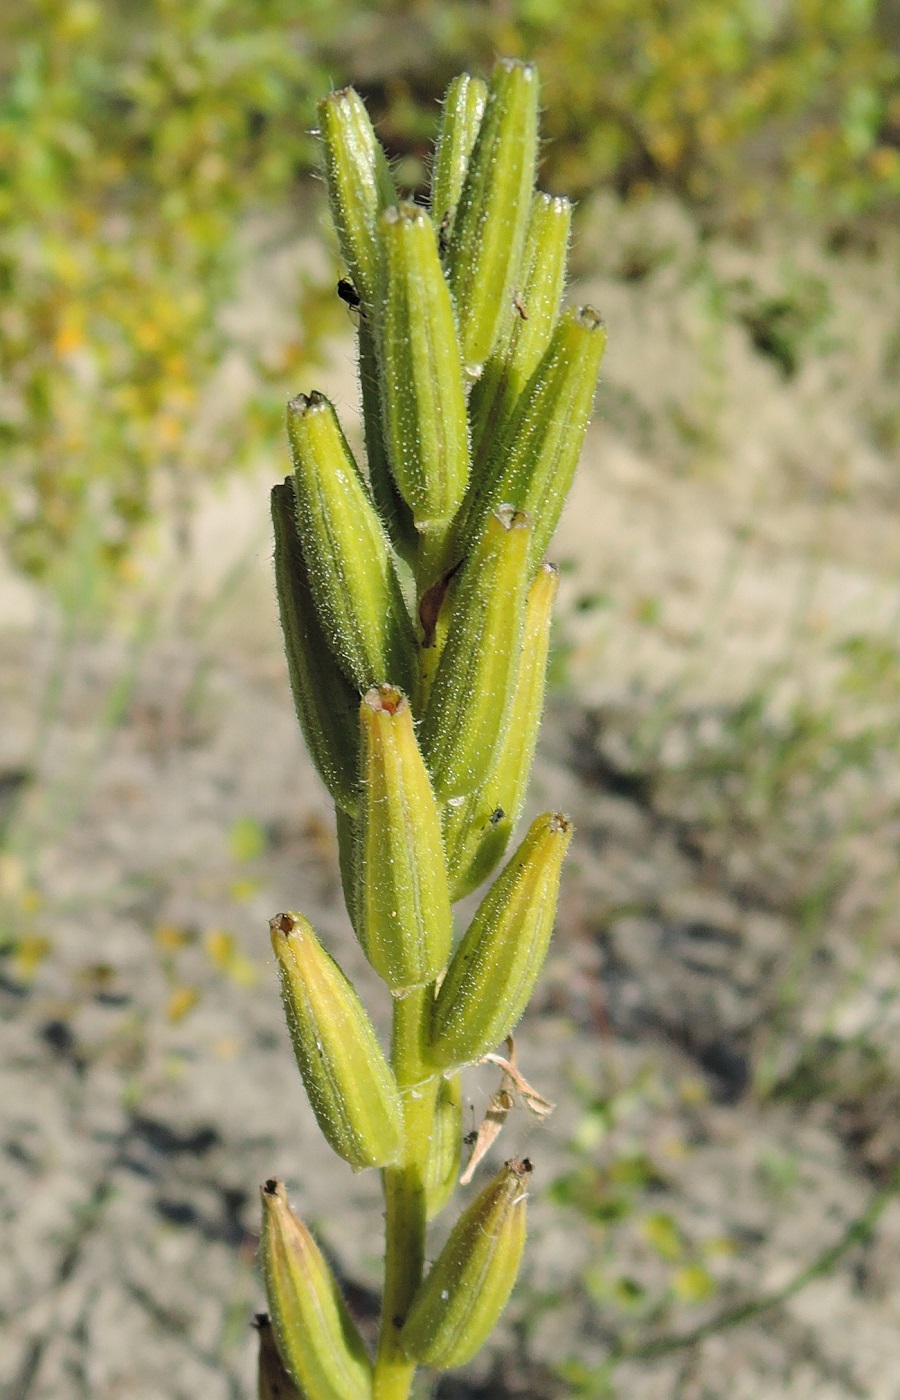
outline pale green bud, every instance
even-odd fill
[[[441,1369],[463,1365],[479,1351],[498,1321],[515,1283],[526,1236],[527,1179],[532,1169],[529,1160],[509,1161],[462,1213],[444,1247],[415,1296],[401,1334],[401,1343],[409,1359]]]
[[[454,1068],[481,1058],[511,1032],[526,1008],[547,953],[554,925],[561,867],[573,832],[570,820],[557,812],[537,817],[518,848],[485,895],[451,961],[434,1004],[429,1058],[442,1069]]]
[[[365,313],[373,306],[377,294],[379,255],[377,221],[383,210],[396,202],[397,196],[385,154],[376,137],[362,99],[351,87],[330,93],[317,106],[329,205],[341,252]]]
[[[304,1400],[304,1396],[282,1363],[268,1313],[258,1313],[254,1321],[258,1336],[257,1400]]]
[[[455,304],[464,366],[470,378],[477,378],[499,335],[503,320],[511,305],[518,274],[535,175],[537,142],[538,76],[534,66],[502,58],[493,71],[486,108],[478,130],[452,226],[447,255],[448,277]]]
[[[379,337],[383,424],[389,463],[399,492],[412,511],[418,531],[443,532],[464,497],[469,471],[468,430],[461,363],[449,290],[442,271],[432,222],[424,211],[409,203],[387,210],[380,221],[384,275],[379,317]]]
[[[440,815],[414,731],[412,714],[406,697],[388,685],[368,691],[359,707],[361,766],[361,786],[354,869],[357,891],[353,924],[367,958],[395,994],[433,982],[448,964],[452,935],[452,917],[441,842]]]
[[[370,1400],[372,1368],[361,1338],[327,1262],[307,1229],[291,1209],[282,1183],[272,1178],[261,1190],[263,1221],[260,1250],[263,1277],[279,1355],[292,1381],[299,1387],[304,1400]],[[281,1391],[287,1400],[290,1393]]]
[[[279,609],[294,703],[306,744],[315,766],[336,803],[345,810],[354,811],[358,801],[358,693],[340,670],[333,657],[315,607],[297,529],[295,493],[291,479],[273,489],[271,498],[275,543],[274,562]]]
[[[416,653],[415,638],[382,525],[340,427],[333,406],[322,394],[299,395],[288,404],[288,429],[294,463],[298,529],[316,607],[337,660],[359,693],[386,680],[409,689],[413,678]]]
[[[522,811],[542,715],[553,606],[558,588],[559,570],[553,565],[544,563],[533,580],[526,599],[522,649],[513,702],[492,769],[482,786],[460,802],[446,805],[443,812],[443,833],[448,876],[452,902],[465,897],[489,876],[502,858]]]
[[[462,1090],[460,1073],[455,1073],[439,1080],[425,1176],[425,1185],[428,1221],[435,1218],[453,1194],[460,1168],[462,1145]]]
[[[411,511],[399,492],[390,469],[384,437],[381,390],[373,329],[368,321],[361,321],[358,334],[359,354],[359,376],[363,415],[364,437],[369,483],[374,503],[393,547],[411,569],[415,566],[419,542]]]
[[[463,72],[451,81],[444,100],[441,123],[437,137],[432,175],[430,204],[432,217],[445,246],[463,186],[471,154],[486,105],[488,89],[483,80]]]
[[[270,923],[272,944],[279,966],[283,1004],[295,1056],[312,1107],[323,1134],[335,1152],[356,1169],[386,1166],[396,1161],[401,1141],[401,1104],[397,1086],[370,1021],[351,983],[331,956],[322,947],[307,920],[294,912],[277,915]]]
[[[521,649],[525,599],[529,580],[527,563],[531,531],[530,518],[503,504],[487,517],[481,536],[454,584],[453,607],[445,640],[423,720],[420,738],[423,752],[439,801],[463,795],[478,787],[493,764],[513,698]]]

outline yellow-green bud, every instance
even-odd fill
[[[440,815],[414,731],[412,712],[404,695],[387,684],[367,692],[359,707],[361,766],[361,784],[354,875],[357,891],[353,923],[367,958],[395,994],[433,982],[448,964],[452,935],[452,917],[441,842]]]
[[[359,328],[359,364],[358,368],[363,415],[364,437],[369,484],[375,506],[395,550],[411,569],[415,566],[419,542],[411,511],[397,489],[388,461],[384,437],[381,393],[373,329],[368,321],[361,321]]]
[[[511,302],[516,284],[534,181],[537,144],[538,75],[534,66],[503,58],[493,70],[486,107],[480,124],[454,218],[447,255],[448,277],[455,304],[464,365],[470,378],[477,378],[492,350]]]
[[[506,317],[500,336],[480,379],[472,388],[469,405],[473,461],[483,463],[496,437],[509,418],[548,345],[557,322],[564,285],[572,207],[568,199],[539,192],[533,198],[515,300]]]
[[[479,78],[463,73],[451,81],[444,100],[441,123],[437,138],[432,175],[430,204],[432,217],[445,246],[466,175],[471,154],[483,115],[487,98],[487,85]]]
[[[572,835],[572,823],[560,813],[548,813],[536,818],[519,847],[486,893],[448,967],[433,1008],[430,1059],[442,1069],[454,1068],[481,1058],[510,1033],[525,1010],[548,951],[555,917],[561,866]]]
[[[293,459],[299,535],[315,603],[335,657],[359,693],[388,679],[409,690],[413,676],[416,648],[412,625],[397,578],[385,532],[340,427],[333,406],[322,394],[299,395],[288,404],[288,429]]]
[[[282,913],[270,921],[272,945],[278,962],[284,1008],[295,1056],[311,1104],[322,1132],[334,1151],[356,1170],[394,1163],[400,1150],[402,1111],[398,1090],[371,1023],[354,988],[332,957],[322,947],[307,920],[297,913]]]
[[[263,1276],[278,1352],[293,1382],[299,1387],[304,1400],[370,1400],[372,1368],[362,1340],[329,1267],[308,1230],[290,1208],[283,1183],[272,1179],[261,1190],[263,1221],[260,1249]]]
[[[450,293],[442,271],[431,220],[425,212],[410,203],[386,211],[380,220],[384,275],[379,317],[380,374],[382,390],[382,414],[389,464],[401,495],[412,511],[417,530],[428,532],[443,532],[464,497],[469,471],[468,430],[462,372]]]
[[[268,1313],[260,1313],[255,1316],[254,1323],[258,1336],[257,1400],[305,1400],[303,1395],[284,1366],[278,1351]]]
[[[291,478],[273,489],[271,499],[275,542],[274,563],[279,608],[294,704],[308,749],[318,771],[335,802],[346,811],[354,811],[358,800],[358,694],[335,662],[317,614],[297,530],[295,494]]]
[[[451,901],[455,901],[470,893],[490,875],[504,855],[512,833],[521,815],[541,720],[553,608],[560,573],[555,565],[544,563],[533,580],[526,599],[522,650],[513,702],[492,770],[482,785],[460,803],[446,805],[443,812],[443,833]]]
[[[530,518],[504,504],[487,517],[482,534],[454,585],[453,610],[423,720],[420,741],[438,800],[464,795],[478,787],[493,764],[512,702],[521,649],[525,599],[529,580],[527,564],[531,532]]]
[[[462,1365],[479,1351],[499,1319],[515,1283],[526,1235],[527,1180],[532,1170],[529,1160],[510,1160],[461,1215],[440,1254],[416,1294],[401,1334],[401,1344],[409,1359],[441,1369]]]
[[[462,1090],[460,1073],[455,1073],[439,1080],[425,1176],[425,1185],[428,1221],[435,1218],[453,1194],[460,1167],[462,1147]]]
[[[377,294],[379,253],[376,229],[379,216],[384,209],[395,203],[397,196],[385,154],[376,137],[362,99],[351,87],[331,93],[318,104],[318,114],[330,211],[338,237],[340,249],[365,313],[373,306]]]

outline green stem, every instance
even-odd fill
[[[421,1053],[424,1020],[433,998],[433,988],[426,987],[394,1001],[393,1066],[404,1104],[404,1140],[400,1162],[382,1172],[385,1202],[385,1270],[381,1332],[373,1379],[373,1400],[408,1400],[416,1364],[405,1359],[399,1345],[399,1331],[424,1272],[426,1213],[425,1177],[438,1080],[423,1065]]]

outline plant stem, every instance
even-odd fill
[[[406,1360],[399,1346],[399,1331],[421,1279],[424,1266],[426,1211],[425,1177],[438,1080],[423,1065],[421,1051],[424,1022],[434,996],[430,986],[394,1000],[393,1045],[393,1067],[404,1103],[404,1139],[400,1162],[382,1172],[385,1203],[385,1274],[381,1333],[373,1380],[373,1400],[407,1400],[416,1364]]]

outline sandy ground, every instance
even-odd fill
[[[886,239],[833,254],[782,230],[751,245],[703,239],[678,207],[659,201],[627,213],[603,199],[581,225],[578,297],[599,304],[611,326],[607,368],[580,476],[553,550],[564,569],[557,663],[531,806],[570,811],[579,830],[563,891],[556,944],[519,1041],[525,1074],[559,1106],[545,1127],[518,1110],[495,1157],[526,1151],[537,1166],[527,1269],[496,1341],[462,1379],[444,1380],[439,1395],[806,1398],[900,1395],[900,1204],[880,1197],[898,1163],[897,760],[889,742],[899,596],[896,247]],[[60,659],[59,627],[33,595],[8,579],[0,672],[5,720],[0,755],[8,822],[0,879],[13,933],[2,964],[2,1213],[0,1385],[11,1400],[190,1400],[251,1395],[254,1354],[247,1319],[263,1300],[254,1265],[258,1182],[278,1174],[329,1247],[360,1318],[372,1326],[381,1246],[377,1179],[351,1173],[321,1142],[291,1061],[267,947],[266,920],[280,908],[302,907],[361,987],[381,1028],[388,1008],[342,912],[329,806],[302,749],[291,709],[272,599],[266,487],[285,471],[284,458],[205,501],[188,555],[170,567],[140,644],[122,626],[81,642],[64,660],[59,700],[42,728],[41,702]],[[303,244],[257,270],[250,287],[258,324],[276,325],[285,281],[310,253]],[[319,379],[350,419],[355,409],[350,338]],[[774,1301],[731,1329],[702,1327],[746,1300]],[[496,1083],[483,1069],[466,1082],[474,1125]],[[873,1204],[881,1211],[872,1230],[846,1235]],[[818,748],[796,722],[819,716]],[[648,1357],[657,1339],[686,1343]]]

